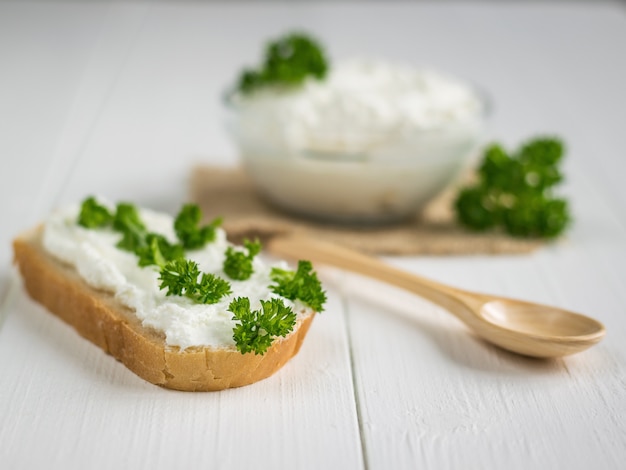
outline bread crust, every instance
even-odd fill
[[[14,262],[19,268],[26,290],[31,297],[74,328],[78,333],[124,364],[130,370],[147,381],[166,388],[185,391],[214,391],[251,384],[270,376],[280,369],[288,360],[298,352],[315,315],[311,314],[297,322],[293,332],[284,338],[278,338],[263,356],[250,353],[242,354],[234,348],[197,347],[184,350],[166,345],[164,334],[143,326],[133,311],[118,303],[110,293],[95,289],[85,283],[73,268],[55,259],[44,250],[41,243],[42,229],[38,228],[18,238],[13,242]]]

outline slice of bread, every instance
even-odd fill
[[[299,320],[291,333],[284,338],[277,338],[264,355],[242,354],[234,348],[189,348],[183,351],[176,347],[167,346],[163,333],[144,327],[131,310],[117,302],[112,294],[93,288],[83,281],[74,268],[55,259],[44,250],[41,240],[43,230],[38,228],[21,236],[14,241],[14,261],[18,266],[28,294],[54,314],[76,329],[78,333],[124,364],[130,370],[147,381],[166,388],[187,391],[210,391],[242,386],[256,382],[272,375],[297,353],[314,317],[312,313]]]

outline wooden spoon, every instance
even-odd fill
[[[544,358],[564,356],[582,351],[600,341],[605,336],[605,327],[599,322],[586,316],[558,308],[522,301],[470,292],[450,287],[394,268],[379,260],[337,245],[301,236],[290,236],[273,238],[268,245],[269,251],[280,256],[308,259],[313,262],[326,264],[372,277],[415,293],[443,307],[455,315],[484,339],[504,349],[523,355]]]

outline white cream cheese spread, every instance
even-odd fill
[[[238,109],[258,127],[262,127],[267,138],[289,149],[313,149],[321,147],[337,151],[358,152],[366,150],[382,139],[394,139],[420,131],[447,128],[451,126],[473,126],[482,119],[484,103],[473,88],[462,81],[431,69],[419,68],[405,64],[366,59],[353,59],[333,64],[327,77],[323,80],[309,79],[298,89],[265,88],[241,97],[236,102]]]
[[[77,218],[80,210],[79,206],[70,206],[54,213],[44,225],[43,240],[44,249],[55,258],[74,267],[89,286],[109,292],[122,304],[132,309],[145,327],[153,328],[164,333],[166,344],[184,349],[196,346],[221,348],[234,347],[233,330],[235,323],[232,319],[233,314],[227,310],[230,303],[235,297],[249,297],[252,309],[259,309],[261,300],[281,298],[286,306],[292,307],[299,317],[311,313],[311,309],[298,301],[294,302],[279,296],[272,292],[269,287],[273,283],[270,277],[271,267],[257,257],[253,258],[253,275],[246,281],[231,280],[224,274],[222,267],[227,247],[231,246],[223,230],[217,229],[216,239],[201,249],[186,252],[187,258],[197,262],[201,271],[217,275],[229,281],[233,292],[214,304],[198,304],[185,297],[165,295],[165,291],[159,289],[159,270],[156,266],[138,267],[136,254],[115,247],[122,235],[110,229],[88,229],[77,224]],[[176,242],[172,216],[140,208],[139,213],[148,230],[163,235],[171,242]],[[286,263],[280,263],[274,266],[286,269]]]

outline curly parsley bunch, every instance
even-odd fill
[[[510,154],[501,145],[493,144],[486,149],[478,173],[479,181],[474,185],[461,190],[455,202],[456,215],[460,223],[469,228],[480,231],[501,227],[512,236],[527,237],[553,238],[561,234],[571,221],[570,211],[566,200],[553,196],[553,188],[564,179],[559,166],[564,153],[563,143],[558,138],[537,138],[522,145],[517,152]]]
[[[304,82],[305,78],[311,77],[322,80],[326,75],[328,70],[328,61],[322,47],[318,41],[309,35],[301,33],[289,33],[267,44],[262,65],[255,69],[245,69],[238,78],[236,89],[242,93],[246,94],[267,86],[297,86]]]

